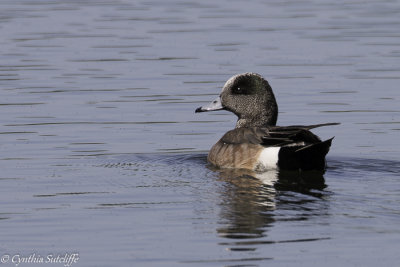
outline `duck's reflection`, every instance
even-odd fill
[[[305,173],[297,172],[289,172],[273,170],[267,172],[259,173],[247,170],[229,169],[214,169],[225,183],[221,193],[221,202],[220,227],[216,230],[220,236],[225,238],[238,239],[259,238],[264,237],[269,226],[275,222],[275,211],[282,201],[277,199],[279,193],[285,191],[290,191],[313,194],[314,189],[321,190],[325,187],[325,183],[323,173],[317,172],[309,172]]]

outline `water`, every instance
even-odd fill
[[[77,255],[80,259],[71,266],[293,266],[393,266],[399,261],[398,246],[400,239],[400,147],[398,141],[400,126],[399,92],[400,62],[400,1],[394,1],[184,1],[64,1],[2,0],[0,4],[0,170],[0,253],[5,266],[18,265],[18,259]],[[234,126],[235,117],[228,113],[194,114],[195,108],[214,99],[229,76],[246,71],[258,72],[268,79],[274,90],[280,108],[279,125],[341,122],[340,126],[320,128],[314,131],[324,139],[336,136],[328,158],[329,167],[325,175],[268,172],[257,174],[240,171],[218,171],[206,164],[207,151],[222,134]],[[61,266],[68,264],[60,260],[46,265]],[[22,262],[17,266],[30,266],[32,262]]]

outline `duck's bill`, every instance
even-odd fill
[[[208,104],[198,108],[195,111],[196,113],[201,112],[213,111],[220,110],[224,109],[224,108],[221,103],[221,98],[219,97],[218,96],[215,100]]]

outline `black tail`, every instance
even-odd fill
[[[316,143],[306,146],[300,148],[298,147],[282,147],[279,153],[279,157],[278,166],[283,169],[298,169],[306,171],[311,170],[317,170],[321,171],[325,170],[326,165],[325,156],[329,151],[333,138],[332,138],[325,141]]]
[[[332,138],[325,141],[313,144],[297,150],[295,153],[299,161],[302,170],[325,170],[326,164],[325,157],[329,151],[333,138]]]

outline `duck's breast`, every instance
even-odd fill
[[[264,149],[264,147],[260,145],[248,143],[238,144],[231,144],[225,143],[220,140],[211,149],[208,155],[208,161],[212,164],[218,167],[225,168],[243,168],[248,169],[255,170],[259,164],[259,160],[260,156]]]

